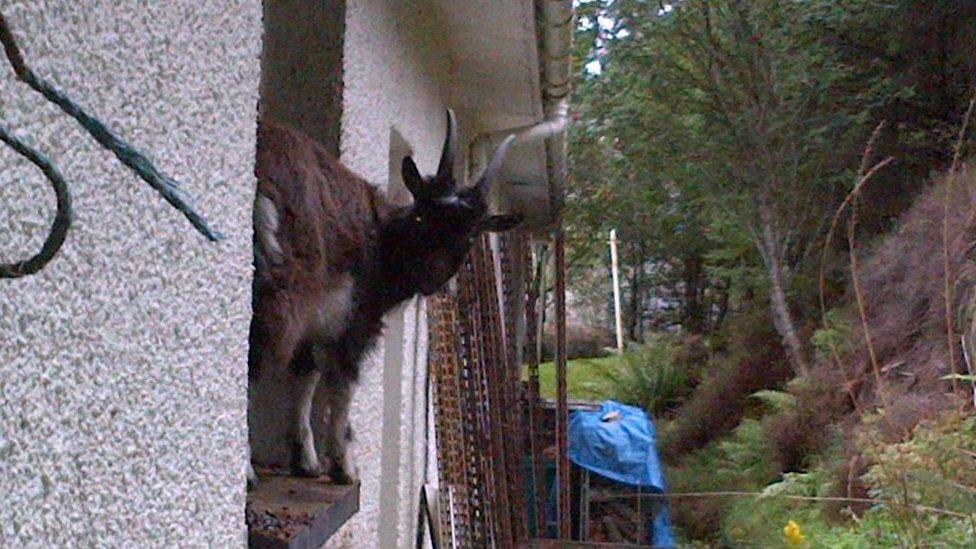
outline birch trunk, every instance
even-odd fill
[[[770,285],[770,303],[774,327],[781,338],[790,361],[796,374],[806,376],[810,372],[789,306],[785,290],[783,276],[783,261],[768,205],[761,201],[759,208],[761,226],[759,248],[766,267]]]

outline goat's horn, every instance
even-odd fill
[[[477,183],[477,187],[483,196],[487,194],[490,186],[500,170],[503,163],[509,147],[515,139],[515,135],[508,135],[501,143],[495,151],[487,167],[481,176]]]
[[[442,153],[437,172],[437,178],[443,180],[452,179],[453,175],[455,152],[457,149],[457,129],[456,116],[452,109],[447,109],[447,129]]]

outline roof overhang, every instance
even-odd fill
[[[447,100],[460,115],[467,142],[491,148],[509,132],[521,135],[510,150],[503,167],[502,180],[511,183],[505,187],[503,203],[526,216],[530,226],[540,228],[550,225],[560,201],[553,202],[554,190],[562,191],[561,182],[553,181],[551,136],[528,136],[529,129],[546,121],[553,111],[546,75],[550,57],[545,49],[553,44],[551,31],[553,14],[572,13],[571,0],[544,0],[563,9],[557,12],[532,0],[436,0],[445,30],[445,40],[452,64],[447,88]],[[571,29],[570,25],[566,33],[564,51],[568,52]],[[556,61],[565,62],[568,75],[569,58]],[[559,138],[565,139],[565,128]]]

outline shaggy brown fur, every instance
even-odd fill
[[[382,332],[384,314],[413,295],[434,293],[456,273],[474,241],[482,232],[506,230],[518,223],[519,216],[488,214],[486,196],[512,138],[502,142],[476,186],[458,192],[453,173],[457,137],[454,115],[449,110],[444,148],[436,175],[424,178],[410,156],[402,160],[402,176],[415,201],[409,207],[395,208],[368,183],[350,172],[314,141],[296,131],[263,119],[258,130],[256,174],[259,180],[255,208],[255,271],[249,357],[249,377],[253,383],[267,371],[286,374],[292,398],[281,406],[291,419],[292,469],[302,476],[318,476],[323,470],[315,453],[311,417],[328,417],[325,432],[330,474],[338,482],[350,481],[355,475],[345,451],[353,433],[347,421],[352,385],[358,378],[360,361]],[[329,389],[327,415],[313,412],[313,396],[321,378]]]
[[[258,129],[256,173],[258,180],[257,195],[269,199],[279,214],[275,240],[281,251],[266,250],[256,241],[256,266],[251,351],[262,356],[252,356],[250,378],[259,377],[261,364],[287,364],[307,332],[316,308],[327,293],[336,290],[341,275],[366,262],[373,242],[377,240],[380,225],[388,220],[393,209],[373,187],[346,169],[318,144],[289,128],[265,121]]]

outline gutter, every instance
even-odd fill
[[[567,135],[569,100],[571,92],[571,65],[572,41],[575,18],[572,0],[541,0],[543,19],[543,45],[542,58],[543,102],[546,119],[540,126],[546,126],[535,133],[553,132],[547,136],[547,159],[550,188],[550,225],[554,226],[558,224],[561,217],[568,175],[567,162],[568,135]],[[531,130],[528,135],[536,135]]]
[[[537,31],[541,36],[539,47],[541,85],[544,120],[536,124],[480,134],[474,140],[472,146],[481,166],[485,166],[490,143],[511,134],[516,135],[515,144],[545,141],[549,203],[549,215],[542,227],[535,231],[536,237],[548,233],[560,224],[568,173],[567,165],[568,119],[572,75],[571,70],[572,42],[575,19],[573,0],[535,0],[536,12],[540,18]],[[508,338],[513,337],[519,342],[526,342],[525,300],[515,300],[515,334],[508,334],[506,329],[503,279],[500,260],[501,250],[498,236],[493,234],[488,239],[493,252],[498,308],[502,315],[501,332],[503,348],[508,348]],[[516,276],[516,295],[524,295],[524,276]],[[503,200],[497,184],[491,202],[498,204]],[[517,364],[522,364],[523,344],[516,345]]]
[[[571,0],[541,0],[537,5],[537,10],[542,16],[541,26],[540,63],[541,80],[545,118],[542,122],[534,125],[497,132],[491,135],[516,133],[516,143],[528,143],[560,136],[566,133],[568,122],[569,99],[571,90],[571,70],[572,38],[575,16]]]
[[[515,135],[515,145],[545,141],[547,159],[549,187],[549,218],[546,224],[548,229],[554,227],[560,218],[567,178],[567,137],[569,104],[572,77],[571,72],[572,41],[575,17],[572,0],[535,0],[536,12],[539,17],[540,51],[540,74],[544,120],[536,124],[479,134],[472,143],[472,148],[479,157],[480,165],[486,165],[488,145],[508,135]]]

